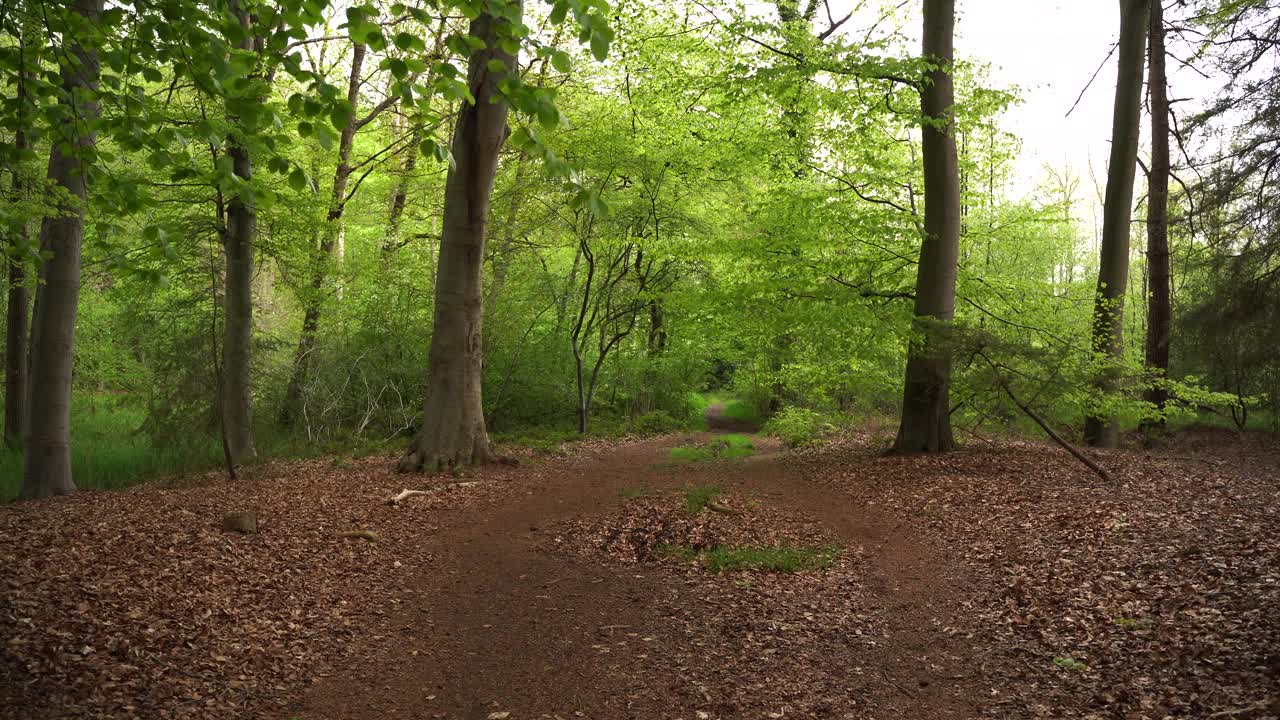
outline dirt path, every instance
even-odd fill
[[[960,718],[974,716],[978,694],[986,690],[955,628],[959,622],[958,579],[942,551],[914,544],[899,527],[879,517],[872,507],[833,501],[828,491],[813,483],[770,444],[748,462],[721,462],[671,467],[665,464],[672,439],[619,447],[604,455],[568,464],[562,472],[518,490],[496,508],[458,511],[434,534],[424,538],[437,562],[414,570],[413,596],[397,598],[396,637],[362,640],[350,648],[355,658],[312,687],[295,714],[302,719],[433,718],[640,718],[785,717],[785,705],[770,711],[727,705],[716,687],[699,679],[720,668],[691,670],[680,658],[715,657],[720,645],[736,642],[731,627],[693,638],[676,619],[702,603],[695,584],[678,582],[656,565],[621,567],[572,559],[547,551],[547,528],[569,519],[600,515],[623,501],[619,494],[630,487],[671,488],[712,481],[816,518],[866,558],[864,626],[811,629],[825,636],[824,668],[804,667],[807,656],[797,655],[794,668],[783,658],[773,682],[799,684],[794,692],[802,698],[808,672],[825,672],[849,697],[833,699],[833,707],[856,706],[863,718]]]

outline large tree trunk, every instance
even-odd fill
[[[1121,20],[1118,61],[1118,72],[1113,119],[1112,142],[1104,206],[1100,264],[1092,334],[1092,347],[1095,354],[1109,362],[1119,361],[1123,354],[1123,300],[1127,288],[1132,206],[1137,154],[1139,144],[1144,62],[1149,15],[1150,0],[1120,0]],[[1098,447],[1116,447],[1119,440],[1119,429],[1114,419],[1094,413],[1086,419],[1084,433],[1086,443]],[[1117,389],[1117,373],[1115,367],[1106,367],[1099,374],[1095,385],[1101,393],[1114,393]]]
[[[21,496],[30,499],[74,492],[70,447],[70,413],[75,322],[79,292],[88,166],[83,157],[95,144],[93,125],[99,115],[97,96],[99,65],[97,50],[71,41],[61,78],[65,101],[73,105],[65,109],[67,118],[58,128],[50,153],[47,178],[67,192],[67,199],[55,214],[45,218],[40,231],[41,262],[32,331],[29,386],[29,419],[24,458],[24,477]],[[103,0],[76,0],[72,10],[95,25],[103,9]]]
[[[308,378],[319,331],[323,299],[323,290],[336,247],[342,235],[341,224],[347,198],[347,185],[352,172],[350,161],[355,135],[358,129],[355,111],[358,105],[360,87],[363,83],[362,68],[368,47],[361,43],[353,43],[353,48],[347,99],[352,112],[341,132],[337,159],[326,225],[311,268],[310,291],[304,302],[304,321],[280,419],[282,425],[289,426],[295,422],[301,410],[303,392]]]
[[[1149,272],[1148,319],[1145,349],[1145,361],[1148,368],[1158,371],[1162,379],[1168,372],[1171,319],[1170,278],[1170,260],[1168,234],[1168,212],[1170,161],[1169,136],[1169,109],[1165,60],[1165,33],[1163,25],[1162,0],[1152,0],[1149,45],[1149,110],[1151,118],[1151,160],[1147,209],[1147,255]],[[1161,385],[1149,390],[1147,399],[1163,411],[1168,398],[1168,390]],[[1162,419],[1155,424],[1164,425]]]
[[[485,13],[471,22],[470,35],[484,40],[485,47],[471,53],[468,82],[476,104],[460,107],[452,144],[453,163],[446,182],[443,228],[435,289],[434,327],[429,353],[428,384],[422,428],[399,465],[401,472],[490,462],[495,458],[486,429],[482,403],[483,358],[482,343],[482,274],[488,213],[501,147],[507,135],[507,105],[497,87],[508,71],[517,67],[515,56],[499,47],[495,24],[505,21]],[[488,66],[493,59],[504,63],[506,70],[493,70]],[[517,2],[517,16],[523,7]]]
[[[919,259],[914,313],[916,329],[923,336],[910,344],[906,369],[901,423],[894,446],[895,453],[944,452],[955,448],[949,413],[950,351],[939,333],[954,317],[955,291],[959,247],[960,215],[959,174],[952,115],[954,95],[951,67],[953,55],[954,0],[924,0],[923,56],[933,66],[920,91],[923,115],[922,144],[925,191],[924,235]]]
[[[253,432],[251,359],[253,302],[252,289],[254,251],[256,240],[256,209],[241,193],[235,193],[228,201],[226,229],[223,237],[226,268],[225,277],[223,363],[221,410],[228,455],[233,465],[254,459],[257,455]],[[232,134],[227,140],[227,150],[235,176],[247,184],[252,180],[252,159],[243,139]],[[241,49],[252,50],[254,45],[249,14],[233,2],[231,6],[245,32]]]
[[[29,295],[26,272],[28,262],[30,235],[29,223],[23,221],[21,226],[9,240],[7,249],[8,274],[5,361],[5,414],[4,441],[9,448],[21,447],[27,424],[27,397],[28,327]],[[20,57],[24,65],[19,71],[16,97],[18,106],[18,126],[14,139],[15,149],[20,155],[32,147],[25,131],[28,97],[27,86],[30,76],[25,65],[29,61],[24,42],[20,50]],[[21,167],[14,166],[12,187],[15,198],[22,199],[27,194]]]

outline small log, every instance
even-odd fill
[[[258,530],[256,516],[255,512],[245,511],[235,511],[225,513],[222,520],[222,527],[224,531],[231,532],[237,532],[243,534],[256,534]]]
[[[411,497],[427,495],[457,487],[466,487],[480,484],[480,481],[460,481],[448,483],[434,488],[424,490],[404,489],[394,496],[388,499],[387,503],[391,505],[397,505],[402,501]]]
[[[375,544],[380,539],[378,534],[371,530],[363,529],[361,530],[346,531],[338,534],[339,538],[361,538]]]

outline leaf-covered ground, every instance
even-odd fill
[[[0,507],[0,718],[372,718],[784,718],[1280,718],[1280,451],[1269,437],[1203,433],[1178,436],[1158,450],[1100,453],[1116,482],[1105,485],[1052,446],[1012,441],[976,445],[946,457],[884,458],[869,433],[853,433],[818,449],[782,452],[767,442],[753,458],[671,466],[666,454],[680,439],[576,446],[565,456],[478,471],[467,478],[395,475],[389,457],[270,465],[238,483],[215,477]],[[695,552],[715,548],[822,548],[832,559],[793,573],[740,569],[711,572]],[[224,534],[220,518],[231,509],[258,512],[260,534]],[[688,510],[688,487],[722,488],[714,509]],[[385,501],[406,484],[440,490],[393,506]],[[349,530],[372,530],[377,541],[340,536]]]

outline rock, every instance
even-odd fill
[[[255,534],[258,532],[256,514],[253,512],[245,511],[225,512],[222,522],[223,531],[234,532],[238,532],[244,534]]]

